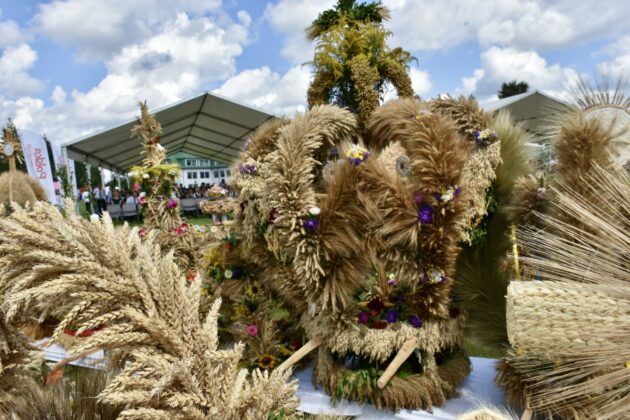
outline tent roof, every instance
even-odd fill
[[[483,107],[486,111],[495,112],[503,109],[508,110],[516,122],[523,122],[525,127],[533,131],[537,131],[541,127],[547,122],[548,116],[566,108],[566,103],[537,90],[486,103]]]
[[[195,97],[181,101],[153,111],[156,118],[162,125],[163,133],[160,141],[170,155],[181,151],[230,164],[237,158],[247,137],[260,125],[275,116],[262,111],[211,93],[204,93]],[[141,164],[143,157],[141,156],[142,146],[140,140],[130,138],[130,131],[136,123],[135,118],[117,126],[104,130],[64,143],[70,158],[119,172],[126,172],[132,166]]]

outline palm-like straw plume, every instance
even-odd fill
[[[508,291],[507,319],[510,342],[516,352],[504,360],[507,366],[498,381],[506,385],[517,376],[523,385],[525,403],[534,411],[583,418],[627,418],[630,414],[630,394],[627,387],[630,379],[630,310],[630,175],[623,169],[605,170],[594,164],[579,193],[564,183],[556,193],[555,216],[540,216],[548,227],[544,231],[530,226],[519,231],[518,239],[530,251],[524,261],[538,270],[544,282],[513,282]],[[578,227],[563,220],[582,220]],[[519,389],[512,382],[511,390]]]
[[[287,384],[288,372],[263,373],[256,371],[250,375],[238,365],[244,347],[240,343],[230,350],[217,350],[217,320],[220,301],[215,302],[205,319],[199,320],[200,280],[193,281],[190,286],[174,262],[172,252],[164,255],[151,233],[142,242],[137,231],[126,227],[116,229],[106,214],[101,222],[91,223],[71,212],[66,219],[51,205],[39,203],[30,214],[18,208],[12,218],[0,220],[0,277],[8,292],[5,308],[9,319],[15,320],[34,313],[42,320],[49,315],[61,320],[52,338],[56,341],[68,326],[79,327],[78,333],[88,329],[98,330],[95,334],[82,340],[70,349],[71,354],[98,347],[110,349],[112,358],[123,361],[119,372],[98,398],[104,402],[125,407],[120,419],[211,419],[220,415],[224,418],[266,419],[270,413],[282,413],[290,418],[297,404],[294,384]]]

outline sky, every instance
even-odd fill
[[[333,0],[0,0],[0,122],[12,117],[19,128],[44,133],[54,142],[63,142],[126,121],[139,113],[137,103],[146,98],[151,110],[208,90],[279,115],[291,115],[306,109],[306,91],[312,75],[308,61],[313,57],[314,45],[305,40],[304,30],[320,12],[334,5]],[[481,101],[494,100],[502,82],[516,80],[563,99],[580,76],[592,81],[604,75],[614,79],[630,66],[630,0],[383,0],[393,16],[385,25],[394,34],[388,39],[389,46],[407,49],[419,60],[410,70],[415,93],[426,99],[444,93],[474,95]],[[388,92],[387,99],[396,95]]]

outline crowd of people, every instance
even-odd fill
[[[88,213],[102,214],[106,210],[108,205],[118,205],[129,204],[142,205],[142,198],[144,194],[140,189],[139,184],[134,184],[132,189],[121,189],[120,187],[110,188],[110,186],[98,186],[94,187],[90,194],[89,188],[83,186],[80,190],[80,199],[86,206]],[[231,196],[235,194],[223,179],[220,184],[209,184],[203,183],[198,186],[186,187],[180,184],[173,187],[172,198],[182,199],[207,198],[215,196],[216,186],[225,191],[225,195]]]

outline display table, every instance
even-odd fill
[[[497,407],[506,407],[505,396],[502,390],[498,388],[494,381],[496,373],[495,367],[496,359],[492,359],[471,357],[472,372],[468,378],[464,381],[459,398],[448,400],[443,407],[433,407],[433,414],[419,410],[414,411],[404,410],[394,413],[390,411],[381,411],[370,405],[363,405],[347,402],[341,402],[334,406],[331,403],[330,397],[314,387],[311,380],[312,374],[312,368],[308,367],[298,372],[293,376],[300,382],[297,396],[300,400],[299,410],[313,414],[327,414],[355,416],[359,419],[431,419],[435,420],[450,419],[456,419],[459,415],[472,410],[484,404],[490,404]]]
[[[471,361],[473,370],[469,377],[464,381],[459,398],[451,399],[442,407],[433,407],[433,414],[426,411],[417,411],[402,410],[397,413],[379,410],[372,406],[344,401],[333,405],[329,396],[320,389],[316,389],[312,383],[312,367],[308,366],[294,374],[293,378],[298,380],[299,384],[297,396],[300,400],[299,410],[311,414],[321,414],[353,416],[359,419],[430,419],[437,420],[456,419],[458,415],[474,409],[485,403],[498,407],[506,407],[504,392],[493,383],[496,372],[494,366],[497,360],[493,359],[471,357]],[[100,351],[88,357],[71,362],[74,365],[91,368],[104,368],[104,352]],[[58,362],[66,357],[66,353],[62,347],[54,345],[44,349],[46,361]],[[33,343],[40,346],[46,343],[46,339]]]

